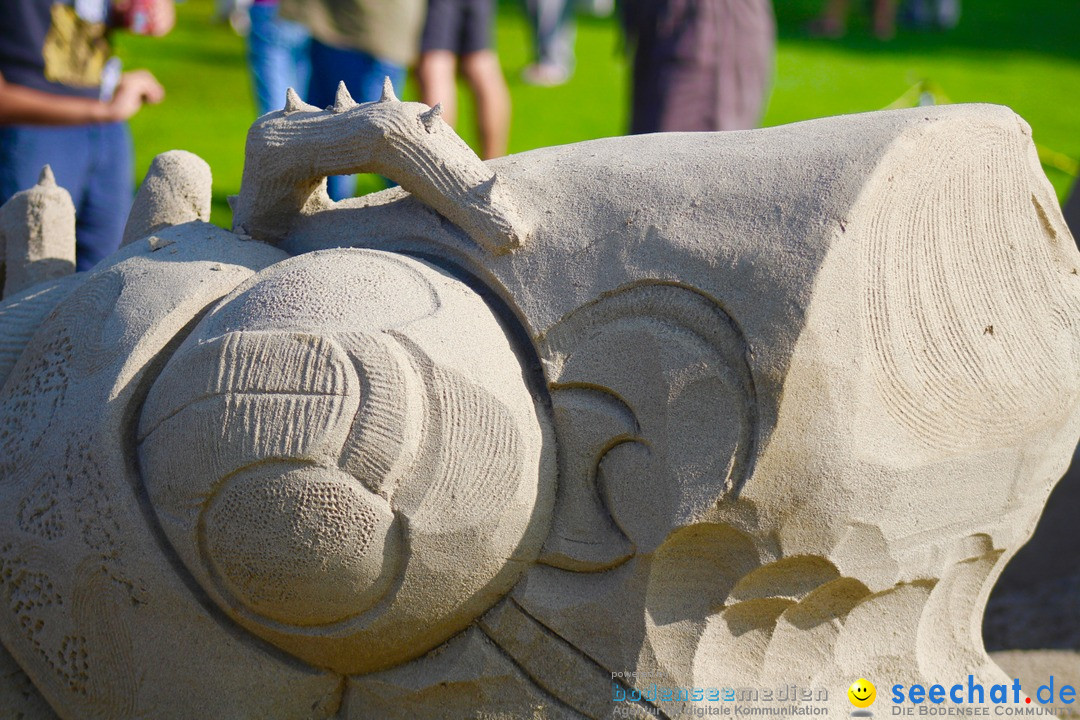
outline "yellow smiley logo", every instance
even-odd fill
[[[875,686],[864,678],[860,678],[853,683],[848,689],[848,697],[853,706],[860,708],[866,708],[873,704],[876,698],[876,691]]]

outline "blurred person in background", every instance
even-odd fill
[[[312,37],[310,53],[311,67],[306,101],[318,107],[326,107],[334,104],[338,83],[344,81],[352,97],[358,102],[371,102],[380,99],[384,77],[389,77],[396,88],[404,84],[406,68],[416,59],[425,15],[426,0],[280,0],[279,14],[283,18],[297,21],[307,27]],[[355,176],[335,176],[327,179],[328,194],[335,201],[352,197],[356,187]]]
[[[611,16],[614,12],[616,3],[615,0],[580,0],[579,5],[583,11],[595,17],[602,18]]]
[[[706,131],[751,129],[760,123],[773,73],[776,37],[776,28],[771,0],[624,0],[622,8],[628,43],[633,55],[631,134],[669,131]]]
[[[919,29],[936,29],[949,30],[955,28],[959,22],[961,11],[961,5],[960,0],[908,0],[903,4],[902,15],[904,21],[912,27]]]
[[[818,37],[831,38],[840,38],[846,34],[848,17],[850,9],[850,0],[826,0],[825,6],[821,16],[811,23],[809,29],[811,34]],[[895,22],[897,11],[896,0],[872,0],[872,21],[873,31],[876,37],[881,40],[889,40],[895,36]]]
[[[165,92],[152,74],[144,70],[122,73],[119,60],[112,57],[107,33],[118,26],[145,35],[162,35],[171,30],[175,19],[172,0],[132,0],[114,4],[105,0],[1,0],[0,5],[0,203],[6,202],[12,195],[35,184],[42,167],[49,163],[59,184],[70,192],[76,211],[76,269],[86,270],[119,247],[134,191],[133,152],[127,121],[147,103],[161,102]]]
[[[481,154],[486,159],[504,155],[507,150],[511,109],[509,93],[497,54],[493,50],[495,0],[428,0],[428,11],[421,42],[421,52],[417,70],[422,102],[432,106],[441,104],[443,118],[453,126],[456,121],[457,68],[459,57],[462,72],[475,99]]]
[[[240,35],[246,35],[250,27],[249,10],[252,4],[252,0],[216,0],[214,21],[224,23],[228,22],[235,32]]]
[[[1080,248],[1080,180],[1077,180],[1072,187],[1069,197],[1064,206],[1064,215],[1068,226],[1073,236],[1076,243]]]
[[[576,0],[524,0],[534,42],[535,61],[523,70],[522,78],[526,83],[539,86],[556,86],[566,83],[573,74],[575,61],[574,47],[576,31],[574,13]]]
[[[311,36],[302,24],[281,18],[278,14],[278,0],[255,0],[248,9],[249,25],[247,36],[248,59],[258,116],[283,108],[287,89],[292,88],[302,95],[307,92],[311,69]]]

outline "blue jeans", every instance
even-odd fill
[[[35,184],[45,163],[51,166],[58,184],[70,193],[76,210],[76,270],[88,270],[119,247],[134,193],[133,166],[134,162],[131,138],[127,123],[112,123],[60,127],[40,126],[0,126],[0,203],[6,202],[12,195]]]
[[[262,115],[284,107],[286,90],[291,87],[302,95],[307,89],[311,70],[310,55],[311,38],[306,28],[298,23],[278,18],[276,5],[259,4],[249,7],[250,27],[248,38],[248,58],[258,114]]]
[[[318,107],[327,107],[334,103],[338,82],[344,81],[352,97],[358,102],[372,102],[380,99],[384,77],[389,77],[399,92],[405,78],[405,69],[401,66],[375,57],[362,51],[335,48],[313,39],[311,46],[311,76],[307,98],[308,102]],[[328,192],[331,198],[336,201],[354,196],[356,182],[354,176],[333,176],[328,179]]]

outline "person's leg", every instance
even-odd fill
[[[625,30],[628,37],[632,38],[633,55],[631,61],[630,134],[646,134],[658,131],[660,96],[660,74],[655,61],[658,41],[656,23],[657,16],[655,3],[647,1],[632,4],[633,12],[627,13]]]
[[[310,35],[302,25],[277,17],[277,5],[258,4],[249,8],[250,30],[247,40],[249,66],[252,78],[257,111],[260,116],[266,113],[283,107],[286,90],[291,87],[302,93],[306,93],[310,71]]]
[[[902,19],[907,24],[912,27],[919,29],[924,29],[930,26],[931,22],[931,9],[929,4],[932,0],[906,0],[903,5]]]
[[[227,22],[236,5],[235,0],[215,0],[215,11],[214,20],[218,22]]]
[[[311,71],[307,101],[317,107],[323,108],[333,104],[338,83],[344,80],[352,93],[358,90],[353,87],[345,76],[343,62],[349,51],[331,47],[313,39],[311,45]],[[355,193],[356,181],[354,176],[332,176],[327,178],[327,190],[331,200],[338,201],[352,197]]]
[[[488,159],[505,155],[507,151],[511,111],[510,96],[497,55],[493,50],[483,50],[466,55],[462,59],[463,72],[476,99],[476,108],[482,158]]]
[[[422,53],[417,66],[417,78],[422,102],[430,106],[441,104],[443,119],[452,126],[456,124],[457,100],[456,96],[457,92],[456,79],[457,59],[454,53],[448,50],[430,50]]]
[[[462,70],[476,101],[477,121],[482,155],[485,159],[502,156],[507,153],[511,109],[510,96],[498,57],[494,50],[495,0],[467,0],[463,3],[465,14],[461,37]]]
[[[1080,249],[1080,180],[1077,180],[1073,185],[1069,196],[1064,206],[1063,211],[1066,222],[1077,245]]]
[[[896,34],[896,0],[874,0],[874,35],[880,40],[891,40]]]
[[[844,35],[846,31],[849,8],[849,0],[827,0],[821,15],[810,25],[810,33],[820,37],[837,38]]]
[[[44,165],[50,165],[59,185],[69,191],[75,199],[81,191],[81,185],[87,171],[89,149],[83,145],[85,126],[70,127],[20,126],[0,126],[0,206],[13,195],[34,186]]]
[[[699,0],[708,7],[708,12],[703,14],[702,21],[708,21],[714,29],[715,50],[704,57],[716,57],[713,75],[718,87],[714,130],[739,130],[755,128],[760,124],[774,73],[776,36],[776,27],[771,0]]]
[[[896,0],[874,0],[873,21],[873,30],[875,35],[878,39],[887,40],[895,37],[895,21],[897,9]]]
[[[78,214],[90,185],[98,181],[91,173],[91,126],[57,127],[27,126],[0,126],[0,204],[6,202],[12,195],[35,185],[43,166],[49,164],[59,185],[70,193]],[[94,264],[93,258],[102,255],[85,245],[97,243],[97,238],[77,226],[77,244],[78,270],[87,269]],[[122,205],[121,211],[126,219],[127,205]],[[129,179],[132,169],[128,166]],[[128,195],[127,204],[132,199]]]
[[[614,14],[615,10],[615,0],[583,0],[582,4],[584,11],[597,18],[607,18]]]
[[[286,23],[290,26],[287,30],[289,36],[290,67],[293,71],[291,82],[295,83],[291,87],[299,93],[303,92],[310,85],[311,65],[311,48],[312,38],[307,28],[298,23],[278,18],[277,23]],[[285,100],[282,100],[282,108]]]
[[[636,38],[631,119],[631,134],[678,131],[700,131],[717,130],[720,84],[717,79],[719,50],[715,15],[703,0],[668,0],[662,3],[644,3],[633,17],[636,26],[632,30]]]
[[[326,107],[333,104],[339,82],[344,81],[352,96],[358,102],[372,102],[380,99],[384,77],[389,77],[396,88],[400,88],[404,81],[405,70],[401,66],[382,60],[361,51],[335,48],[312,39],[311,52],[312,68],[307,101],[318,107]],[[356,183],[354,176],[333,176],[327,180],[329,197],[336,201],[352,197],[355,191]]]
[[[421,38],[420,55],[416,72],[422,102],[433,107],[439,103],[442,107],[442,118],[451,125],[456,125],[457,109],[457,86],[456,82],[457,58],[460,49],[466,12],[464,4],[467,0],[428,0],[425,23]]]
[[[959,23],[961,12],[961,4],[960,0],[937,0],[936,15],[936,19],[939,26],[943,29],[951,29],[956,27]]]
[[[134,194],[134,153],[129,129],[126,123],[113,123],[93,126],[91,132],[90,176],[86,184],[86,190],[81,202],[76,201],[77,270],[89,269],[119,248]]]
[[[539,36],[540,14],[541,10],[542,0],[524,0],[525,11],[534,45],[534,56],[538,58],[540,49]]]
[[[405,68],[395,63],[381,59],[366,53],[355,51],[354,56],[354,63],[345,67],[346,77],[343,77],[354,99],[358,102],[373,102],[380,99],[385,78],[390,78],[392,85],[399,90],[403,87],[406,75]]]
[[[534,35],[536,62],[525,69],[524,78],[527,82],[540,85],[556,85],[566,81],[573,72],[574,58],[575,24],[573,14],[574,8],[572,0],[527,0],[526,7]]]
[[[568,77],[573,73],[575,66],[575,49],[576,33],[575,0],[562,0],[561,5],[558,9],[555,32],[552,41],[552,54],[558,65],[566,70]]]
[[[31,150],[29,144],[32,140],[34,128],[24,128],[20,126],[0,126],[0,205],[4,204],[17,192],[27,189],[36,183],[37,175],[48,161]]]

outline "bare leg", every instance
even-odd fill
[[[812,34],[822,37],[840,37],[845,34],[850,2],[849,0],[827,0],[821,15],[809,26]]]
[[[453,127],[456,121],[457,100],[456,95],[456,57],[453,52],[446,50],[433,50],[422,53],[418,63],[417,74],[422,102],[430,106],[442,104],[442,118]]]
[[[509,93],[497,55],[491,50],[482,50],[462,57],[462,71],[476,99],[476,106],[482,157],[486,159],[503,155],[507,152],[511,107]]]
[[[895,30],[896,0],[875,0],[874,4],[873,17],[874,34],[880,39],[884,40],[891,39],[895,34]]]

